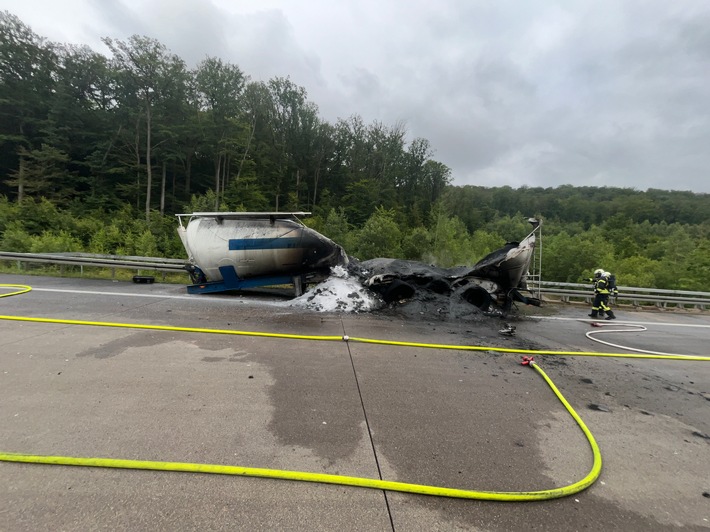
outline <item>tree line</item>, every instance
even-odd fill
[[[238,66],[209,56],[193,69],[156,39],[135,35],[126,40],[103,39],[111,54],[109,58],[87,47],[53,43],[42,38],[11,13],[0,13],[0,159],[1,193],[17,199],[46,197],[62,208],[78,202],[89,208],[98,206],[114,208],[126,201],[150,217],[151,211],[174,212],[190,200],[191,194],[214,190],[214,211],[225,202],[258,210],[306,210],[344,204],[354,221],[363,222],[381,202],[387,208],[405,204],[408,218],[418,222],[450,182],[450,168],[432,159],[433,150],[425,138],[408,139],[404,124],[365,123],[358,115],[332,123],[319,119],[317,106],[308,100],[306,90],[285,77],[276,77],[266,82],[252,81]]]
[[[192,69],[155,39],[135,36],[123,41],[105,39],[111,58],[87,48],[47,42],[14,16],[4,11],[0,16],[0,249],[11,251],[78,251],[130,255],[184,257],[173,214],[183,212],[240,210],[257,211],[313,211],[306,223],[342,245],[348,253],[362,259],[383,256],[425,261],[444,266],[472,264],[507,241],[522,239],[529,231],[528,216],[543,218],[543,279],[577,282],[599,266],[615,272],[621,285],[705,291],[710,283],[710,195],[685,192],[563,185],[557,188],[452,186],[450,169],[434,159],[430,143],[422,137],[409,141],[404,124],[365,123],[357,114],[332,124],[319,118],[317,106],[287,76],[255,83],[238,66],[210,57]]]

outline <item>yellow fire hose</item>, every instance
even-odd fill
[[[424,485],[357,477],[306,472],[210,464],[57,456],[48,456],[0,452],[0,461],[43,464],[203,473],[270,478],[343,485],[400,492],[455,498],[516,502],[555,499],[575,494],[592,485],[600,475],[602,464],[601,452],[593,436],[582,420],[544,371],[535,363],[531,356],[524,356],[522,364],[532,366],[542,377],[581,429],[588,441],[593,455],[593,466],[584,478],[567,486],[545,490],[508,492],[471,490]],[[710,361],[710,357],[694,356],[656,355],[532,350],[479,346],[463,346],[392,341],[342,336],[316,336],[200,328],[73,320],[0,315],[0,319],[5,320],[73,325],[113,327],[181,332],[235,335],[326,341],[343,341],[425,348],[549,355],[669,359],[692,361]],[[0,295],[4,297],[25,293],[31,290],[30,286],[0,284],[3,288],[17,288],[15,292]]]

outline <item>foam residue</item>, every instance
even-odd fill
[[[289,306],[304,308],[321,312],[367,312],[379,309],[385,304],[375,293],[365,287],[355,278],[349,275],[346,269],[341,266],[335,266],[331,271],[331,276],[323,282],[316,285],[297,298],[290,301]]]

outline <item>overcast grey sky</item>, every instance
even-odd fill
[[[309,100],[318,105],[322,119],[332,122],[358,113],[368,123],[377,120],[389,125],[404,122],[410,138],[425,137],[435,150],[435,159],[451,167],[454,183],[487,186],[612,186],[682,190],[710,193],[710,2],[706,0],[437,0],[259,0],[0,0],[0,8],[18,16],[40,35],[54,41],[84,44],[108,55],[100,37],[123,39],[137,33],[155,38],[192,65],[211,55],[236,64],[255,81],[286,75],[307,90]]]

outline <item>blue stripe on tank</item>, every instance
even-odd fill
[[[280,238],[257,238],[235,239],[230,239],[228,243],[229,247],[228,250],[246,250],[269,249],[286,249],[299,247],[301,238]]]

